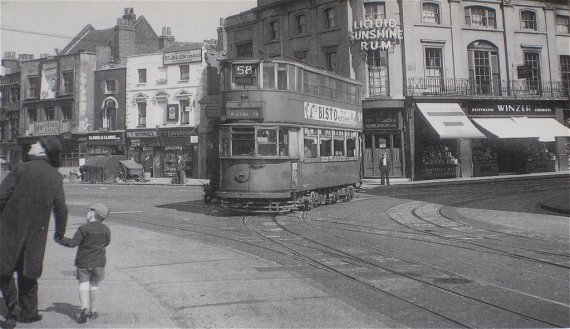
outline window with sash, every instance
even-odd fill
[[[72,71],[68,72],[63,72],[62,75],[63,86],[62,90],[62,94],[68,95],[73,94],[74,78],[74,73],[75,72]]]
[[[147,78],[146,73],[147,73],[146,69],[138,69],[138,82],[141,83],[145,83],[147,82]]]
[[[563,84],[564,93],[565,95],[569,95],[570,91],[570,55],[561,55],[560,57],[561,73],[561,80]]]
[[[302,35],[307,33],[307,18],[305,14],[300,14],[296,16],[295,17],[295,31],[296,35]]]
[[[529,92],[537,95],[541,93],[541,85],[542,87],[541,77],[540,52],[533,50],[527,50],[523,51],[524,55],[524,64],[530,68],[530,72],[527,77],[526,82],[527,87]]]
[[[438,3],[430,2],[424,2],[422,5],[422,23],[440,24],[440,10],[439,5]]]
[[[388,61],[387,51],[383,51],[379,49],[376,50],[368,50],[366,54],[367,58],[368,76],[368,88],[370,96],[389,95]]]
[[[268,23],[268,39],[269,41],[278,40],[280,36],[280,30],[279,21],[277,20],[273,20]]]
[[[146,127],[146,111],[147,103],[145,102],[137,102],[138,114],[138,126],[141,127]]]
[[[324,28],[327,29],[331,29],[336,28],[337,24],[336,19],[336,9],[333,7],[329,7],[324,9]]]
[[[497,47],[487,42],[482,41],[478,41],[468,45],[468,54],[470,81],[473,93],[479,95],[498,95],[500,90],[500,80],[499,73],[498,52]]]
[[[536,31],[537,29],[537,19],[536,14],[534,11],[526,10],[522,10],[521,13],[521,28],[527,30],[531,30]]]
[[[465,7],[465,21],[468,26],[486,28],[496,28],[496,19],[495,10],[485,7],[475,6],[470,7]]]
[[[180,80],[183,81],[189,80],[189,65],[187,64],[183,65],[181,65],[179,66],[180,72]]]
[[[28,87],[27,98],[39,98],[39,91],[40,93],[39,86],[39,78],[37,77],[28,77]]]
[[[570,16],[558,15],[556,17],[557,28],[557,32],[564,33],[570,33]]]
[[[386,18],[385,11],[385,3],[383,2],[366,2],[368,3],[364,3],[365,17],[365,19],[369,20],[384,19]]]

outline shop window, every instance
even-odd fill
[[[440,24],[440,11],[439,4],[431,2],[424,2],[422,5],[422,22],[425,23],[436,24]]]
[[[557,31],[561,33],[570,33],[570,17],[568,16],[561,15],[557,15],[556,18],[557,27]]]
[[[55,120],[55,109],[52,107],[46,107],[48,108],[44,108],[44,112],[45,120],[49,121],[54,120]]]
[[[231,134],[231,156],[248,155],[255,155],[255,127],[232,127]]]
[[[145,69],[138,69],[138,82],[142,84],[147,82],[147,70]]]
[[[365,19],[369,20],[384,19],[386,18],[385,11],[385,3],[383,2],[366,2],[368,3],[364,3],[365,15]]]
[[[304,14],[300,14],[295,16],[295,31],[296,35],[303,35],[307,33],[307,16]]]
[[[561,55],[560,57],[561,73],[561,80],[563,85],[564,93],[567,97],[569,95],[570,91],[570,55]]]
[[[138,114],[138,126],[141,127],[146,127],[146,111],[147,103],[145,102],[137,102]]]
[[[541,75],[540,56],[539,52],[535,51],[523,51],[524,55],[524,64],[530,68],[530,73],[527,77],[526,81],[526,85],[530,93],[537,95],[541,93],[541,86],[542,88],[541,79]]]
[[[465,21],[466,25],[474,27],[485,28],[496,28],[496,21],[495,10],[485,7],[475,6],[470,7],[465,7]]]
[[[388,59],[387,52],[379,49],[375,50],[368,50],[366,54],[367,55],[368,77],[368,87],[370,96],[387,95],[389,94],[388,65]]]
[[[39,78],[37,77],[28,77],[27,81],[28,83],[28,92],[26,96],[28,98],[39,98],[39,91],[40,93],[39,86]]]
[[[327,7],[329,8],[325,8],[323,12],[324,16],[324,28],[328,30],[329,29],[331,29],[336,28],[337,24],[336,19],[336,9],[333,7]]]
[[[534,11],[526,10],[522,10],[520,15],[521,23],[521,29],[529,30],[533,30],[536,31],[537,29],[537,19],[536,14]]]
[[[181,65],[179,66],[180,74],[180,79],[181,81],[185,81],[189,80],[189,65],[187,64],[183,65]]]
[[[253,57],[253,41],[243,43],[239,44],[236,45],[236,56],[239,58],[244,58]]]
[[[496,46],[484,41],[479,41],[473,43],[468,46],[468,55],[470,79],[474,93],[480,95],[498,95],[500,92],[500,83],[498,59],[498,52]]]
[[[68,72],[63,72],[62,75],[63,86],[62,90],[62,94],[67,95],[73,94],[74,78],[74,74],[73,70]]]

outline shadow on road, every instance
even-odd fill
[[[177,210],[177,211],[193,213],[216,217],[222,217],[241,216],[245,215],[238,213],[232,212],[226,209],[221,207],[219,202],[213,201],[207,205],[203,200],[193,200],[195,201],[190,201],[174,203],[159,205],[154,206],[160,208]]]

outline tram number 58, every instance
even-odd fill
[[[254,72],[254,67],[250,65],[235,65],[234,67],[236,75],[241,76],[248,76],[253,74]]]

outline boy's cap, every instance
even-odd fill
[[[103,219],[107,217],[109,213],[109,210],[107,206],[101,203],[96,203],[92,205],[88,208],[94,210],[97,214],[103,218]]]

